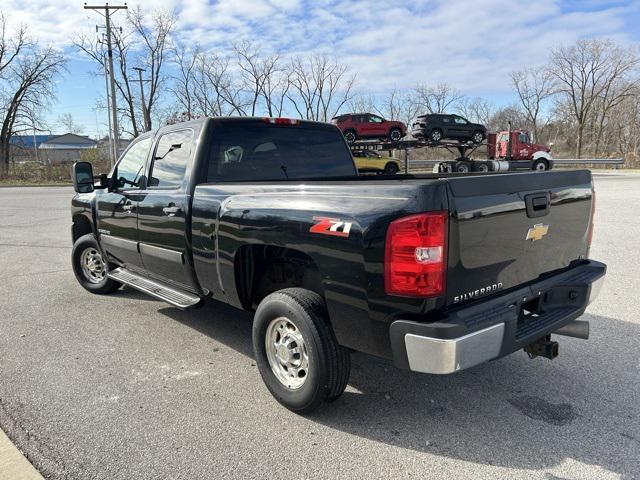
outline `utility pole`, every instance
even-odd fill
[[[111,101],[111,113],[113,133],[114,153],[116,160],[118,156],[119,137],[117,113],[116,94],[115,80],[114,76],[112,43],[111,24],[111,10],[124,10],[128,9],[126,4],[118,6],[110,6],[107,2],[103,5],[98,5],[92,6],[85,3],[84,8],[94,10],[100,12],[101,10],[105,12],[104,14],[100,13],[105,17],[105,24],[107,39],[107,54]]]
[[[131,80],[134,82],[139,82],[140,86],[141,102],[143,116],[144,126],[144,131],[149,131],[151,128],[150,121],[148,117],[148,111],[146,105],[143,86],[143,82],[146,82],[150,80],[142,80],[142,73],[145,69],[138,67],[133,67],[133,70],[137,70],[139,79],[137,80]]]
[[[108,123],[109,127],[108,134],[109,154],[111,166],[113,166],[117,160],[117,153],[115,147],[115,142],[113,142],[112,131],[112,126],[111,109],[109,99],[109,72],[106,63],[106,58],[104,62],[105,72],[105,82],[108,117]]]

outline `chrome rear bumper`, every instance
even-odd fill
[[[514,352],[551,333],[576,319],[583,314],[587,306],[597,298],[604,281],[606,265],[590,260],[575,268],[509,293],[501,295],[451,311],[442,320],[425,323],[407,320],[397,320],[391,324],[390,333],[394,362],[397,366],[419,372],[437,374],[450,374]],[[541,311],[532,318],[523,317],[522,312],[524,301],[540,298]]]

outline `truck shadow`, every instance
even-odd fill
[[[523,352],[449,376],[424,375],[396,369],[391,363],[361,354],[352,354],[352,371],[347,391],[335,403],[306,418],[323,426],[396,447],[488,465],[521,469],[543,470],[570,461],[600,478],[616,475],[631,479],[640,476],[640,425],[637,392],[632,391],[638,380],[636,339],[640,333],[640,326],[612,318],[584,315],[592,324],[592,341],[560,337],[561,356],[552,362],[544,359],[529,360]],[[199,309],[186,312],[171,308],[161,308],[160,312],[202,333],[248,357],[253,357],[251,345],[251,315],[220,303],[212,302]]]

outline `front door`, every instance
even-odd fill
[[[452,136],[456,138],[469,138],[470,134],[467,120],[461,117],[457,116],[453,116],[452,121],[452,125],[451,127],[454,132]]]
[[[97,223],[101,246],[112,263],[136,269],[142,268],[142,263],[138,248],[137,215],[137,204],[140,198],[141,184],[144,178],[144,171],[152,140],[150,136],[135,141],[125,152],[113,171],[114,183],[111,191],[98,191],[97,200]]]
[[[185,176],[194,150],[194,132],[189,128],[162,133],[157,142],[150,165],[147,186],[138,204],[138,226],[140,250],[144,266],[149,275],[157,277],[181,287],[194,288],[190,272],[190,267],[187,257],[187,239],[186,222],[189,206],[188,180]]]
[[[384,123],[384,119],[378,115],[368,114],[367,117],[367,135],[372,136],[385,136],[387,132],[385,130]]]

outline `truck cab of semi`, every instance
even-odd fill
[[[488,150],[490,159],[510,161],[510,170],[519,169],[529,169],[543,171],[551,169],[553,166],[550,147],[532,142],[530,132],[526,130],[509,130],[496,133],[492,133],[488,135]]]

